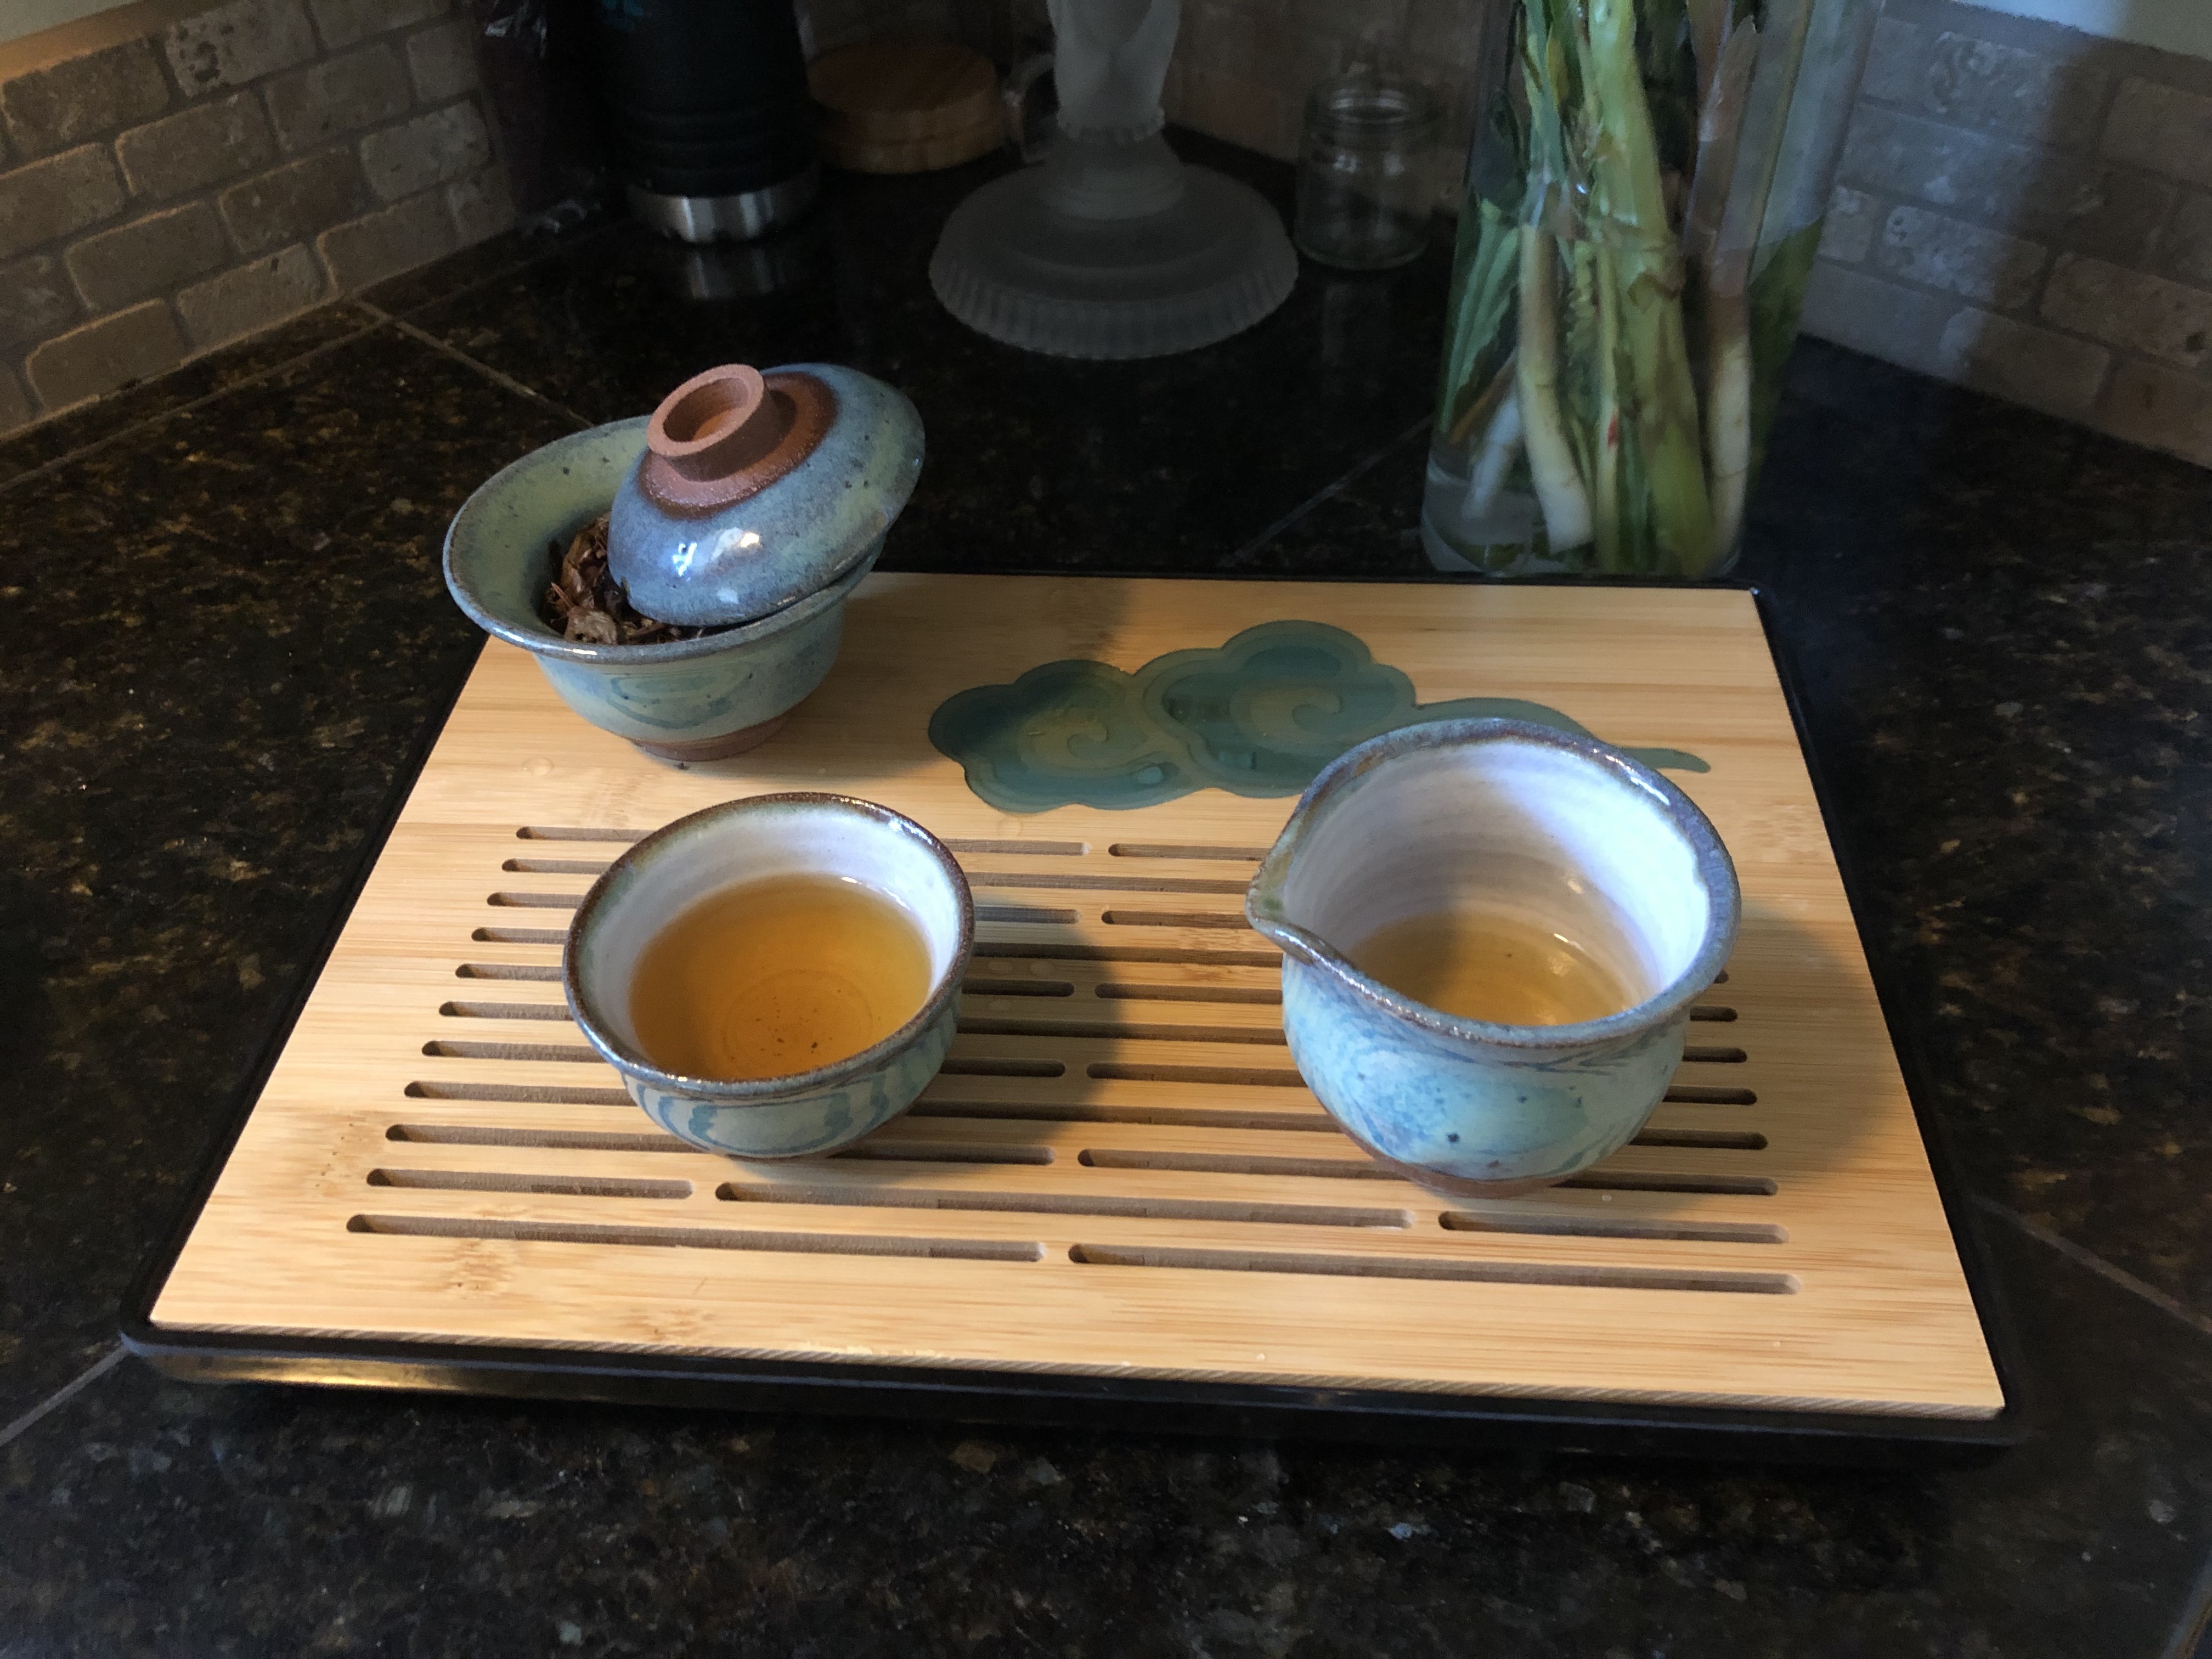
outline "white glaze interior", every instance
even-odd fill
[[[1698,876],[1695,852],[1656,799],[1603,765],[1547,744],[1503,738],[1454,746],[1411,750],[1384,762],[1325,804],[1297,848],[1281,893],[1284,916],[1348,956],[1380,927],[1408,916],[1455,909],[1504,912],[1561,933],[1599,957],[1641,1002],[1668,987],[1695,959],[1711,921],[1711,900]]]
[[[680,911],[707,895],[731,886],[796,873],[829,875],[860,882],[897,901],[922,931],[928,946],[933,992],[951,969],[960,947],[960,908],[957,889],[938,861],[914,836],[865,815],[823,803],[782,803],[733,813],[684,830],[649,852],[591,917],[588,935],[579,939],[578,975],[582,992],[600,1028],[634,1052],[641,1049],[632,1022],[627,988],[645,945]]]

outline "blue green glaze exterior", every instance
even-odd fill
[[[880,533],[836,580],[754,623],[696,639],[650,645],[605,646],[570,642],[544,623],[538,608],[558,564],[550,545],[564,547],[580,528],[605,511],[643,452],[647,419],[641,417],[599,427],[554,442],[514,462],[478,489],[452,522],[444,549],[447,586],[464,611],[492,635],[532,653],[561,698],[586,721],[630,740],[651,744],[706,744],[772,720],[794,708],[826,678],[840,647],[844,601],[881,552]]]
[[[759,624],[691,643],[737,642],[716,653],[654,661],[578,663],[542,653],[538,664],[561,699],[588,722],[625,738],[650,744],[702,743],[768,721],[795,707],[821,684],[834,664],[841,646],[844,601],[869,568],[864,565],[839,583]],[[608,655],[635,653],[659,647],[602,647]]]
[[[956,1034],[963,983],[974,946],[974,907],[964,874],[949,851],[918,823],[878,804],[817,792],[739,797],[685,816],[645,836],[611,863],[580,902],[562,951],[562,981],[568,1005],[585,1039],[619,1073],[631,1097],[660,1128],[702,1150],[750,1159],[794,1158],[824,1154],[856,1141],[905,1111],[939,1070]],[[852,821],[921,854],[948,908],[947,952],[924,1003],[906,1023],[869,1048],[813,1070],[778,1078],[715,1080],[667,1072],[625,1044],[617,1009],[626,996],[612,918],[641,904],[656,871],[681,877],[680,890],[706,891],[730,881],[729,832],[747,823],[818,849],[819,837],[808,838],[807,815],[826,812]]]
[[[1285,1029],[1294,1062],[1313,1091],[1352,1137],[1388,1161],[1417,1168],[1423,1181],[1476,1194],[1504,1195],[1553,1183],[1595,1164],[1632,1139],[1648,1119],[1681,1060],[1687,1015],[1605,1044],[1504,1051],[1446,1036],[1351,988],[1336,975],[1286,957],[1282,975]]]
[[[1723,969],[1736,934],[1741,897],[1732,863],[1713,826],[1684,793],[1638,758],[1586,736],[1521,720],[1468,719],[1401,726],[1351,749],[1322,770],[1301,799],[1246,892],[1245,914],[1253,928],[1282,949],[1283,1025],[1292,1059],[1307,1085],[1346,1133],[1411,1181],[1456,1195],[1501,1199],[1548,1186],[1590,1167],[1633,1138],[1662,1098],[1682,1055],[1692,1005]],[[1367,777],[1422,751],[1496,741],[1558,749],[1617,775],[1656,801],[1690,850],[1710,908],[1700,947],[1668,985],[1638,1005],[1597,1019],[1562,1026],[1513,1026],[1462,1018],[1427,1006],[1361,972],[1340,951],[1286,915],[1284,894],[1294,862],[1317,822]]]
[[[630,1095],[653,1121],[665,1131],[703,1150],[751,1159],[780,1159],[819,1155],[848,1145],[905,1112],[939,1068],[956,1032],[957,1002],[949,1002],[943,1011],[879,1070],[827,1086],[802,1087],[787,1095],[756,1097],[739,1103],[663,1089],[626,1071],[623,1078]]]
[[[672,514],[643,491],[635,465],[614,496],[610,535],[610,569],[641,613],[678,623],[714,623],[763,617],[836,582],[874,555],[915,487],[924,457],[923,428],[912,403],[896,389],[865,374],[835,365],[800,362],[764,371],[767,374],[804,374],[828,386],[836,402],[836,416],[818,447],[795,469],[743,501],[704,514]]]

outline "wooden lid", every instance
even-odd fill
[[[824,131],[844,143],[864,145],[902,143],[965,133],[998,119],[999,78],[991,60],[972,49],[949,41],[925,39],[884,39],[856,44],[825,53],[808,66],[812,97],[829,112]]]

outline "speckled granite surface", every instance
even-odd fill
[[[938,305],[925,279],[927,259],[944,216],[997,166],[988,163],[908,179],[842,178],[838,202],[778,252],[805,276],[788,291],[767,297],[682,298],[702,289],[740,289],[755,280],[763,256],[748,250],[694,252],[626,234],[602,236],[568,257],[406,310],[408,321],[594,422],[644,412],[703,362],[837,360],[883,377],[913,398],[927,431],[927,482],[907,508],[887,558],[902,569],[1204,569],[1262,538],[1280,518],[1424,419],[1431,394],[1448,251],[1383,278],[1329,277],[1310,267],[1285,306],[1253,329],[1206,351],[1134,364],[1078,363],[1021,353],[967,331]],[[1273,186],[1280,169],[1226,147],[1188,140],[1185,150]]]
[[[1062,568],[1419,574],[1413,513],[1443,270],[1440,257],[1385,278],[1305,276],[1285,312],[1237,342],[1162,365],[1053,365],[975,340],[935,311],[921,276],[933,227],[982,168],[916,181],[841,181],[810,231],[773,253],[800,285],[747,298],[755,255],[696,260],[616,226],[558,241],[507,240],[0,447],[0,592],[16,626],[0,676],[0,1654],[916,1653],[2162,1656],[2195,1650],[2212,1579],[2212,1244],[2203,1086],[2212,651],[2201,599],[2212,538],[2212,476],[1818,346],[1802,349],[1753,514],[1750,558],[1797,669],[1877,972],[1917,1044],[2023,1338],[2033,1434],[1992,1468],[1937,1474],[1790,1471],[954,1430],[169,1384],[128,1360],[51,1403],[112,1347],[115,1306],[302,963],[410,740],[465,671],[474,638],[438,586],[434,556],[445,518],[480,478],[570,422],[636,412],[703,362],[836,357],[906,386],[930,424],[931,463],[887,562],[911,568]],[[1279,170],[1209,151],[1279,193]]]
[[[234,1085],[289,981],[319,943],[325,913],[415,733],[472,660],[479,636],[447,598],[436,566],[445,522],[483,474],[566,428],[560,420],[436,351],[386,330],[369,333],[0,492],[0,598],[26,624],[0,656],[8,782],[0,805],[0,1419],[13,1417],[109,1345],[128,1258],[161,1226],[205,1143],[215,1103]]]
[[[2203,1344],[2176,1346],[2166,1316],[2017,1234],[2004,1235],[2001,1259],[2038,1351],[2050,1430],[1989,1469],[1939,1478],[1138,1438],[176,1385],[129,1363],[46,1419],[0,1462],[0,1514],[10,1541],[0,1582],[0,1653],[28,1655],[672,1653],[1421,1656],[1744,1656],[1748,1659],[2164,1654],[2206,1544],[2212,1376]]]

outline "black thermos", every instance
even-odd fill
[[[792,0],[598,0],[599,67],[612,148],[634,213],[655,228],[692,242],[757,237],[797,218],[814,199],[817,179],[805,66]]]

